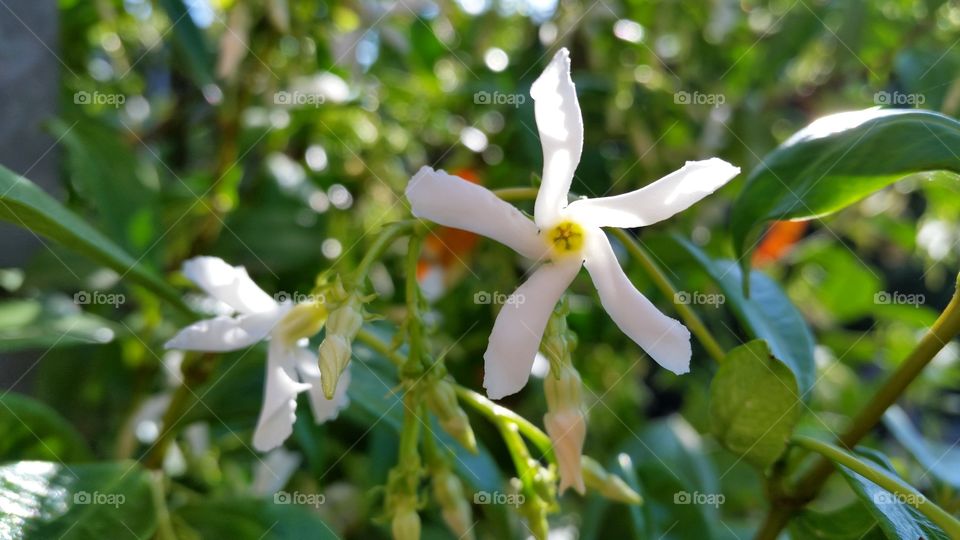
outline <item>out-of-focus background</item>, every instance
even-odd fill
[[[542,161],[529,88],[557,47],[568,47],[586,130],[584,152],[572,190],[587,195],[627,192],[701,157],[719,156],[749,171],[779,143],[820,115],[875,106],[931,109],[954,117],[960,109],[960,4],[934,0],[719,0],[699,1],[591,0],[328,1],[306,0],[0,0],[0,164],[34,181],[154,271],[188,287],[175,273],[186,258],[207,253],[245,267],[266,291],[310,291],[318,272],[355,266],[380,226],[409,214],[401,193],[412,172],[428,163],[492,188],[536,185]],[[72,250],[4,222],[0,227],[0,385],[39,402],[27,423],[9,405],[0,417],[0,460],[53,458],[67,463],[142,457],[157,439],[162,398],[175,385],[180,356],[162,351],[162,344],[179,325],[156,298]],[[960,199],[953,175],[937,174],[903,181],[824,221],[777,227],[752,262],[779,282],[817,335],[817,360],[835,367],[822,373],[810,401],[812,428],[837,427],[881,374],[904,357],[950,296],[958,262]],[[301,530],[347,538],[386,537],[377,490],[396,457],[396,433],[363,405],[359,392],[388,393],[390,385],[369,377],[339,421],[319,427],[302,417],[287,448],[300,457],[281,483],[256,480],[264,461],[247,447],[261,397],[263,351],[230,354],[205,388],[168,467],[173,526],[181,537],[288,535]],[[748,537],[763,509],[763,488],[753,471],[697,433],[708,431],[704,404],[715,367],[696,344],[692,375],[679,379],[653,367],[599,309],[586,279],[573,287],[570,322],[580,341],[575,361],[589,389],[591,412],[586,451],[605,464],[621,450],[634,455],[651,501],[648,519],[665,538]],[[433,300],[433,338],[460,384],[481,389],[483,349],[497,309],[482,294],[510,294],[523,272],[511,252],[491,242],[445,230],[446,238],[426,245],[421,281]],[[730,257],[729,208],[747,174],[671,222],[640,231],[640,238],[674,279],[692,290],[711,290],[704,273],[662,233],[675,230],[712,254]],[[958,349],[952,344],[911,390],[907,411],[932,438],[958,436]],[[626,508],[567,494],[554,528],[586,538],[632,535]],[[399,322],[402,278],[395,251],[370,274],[379,297],[369,309]],[[475,505],[479,535],[525,535],[509,508]],[[493,429],[474,418],[480,440],[494,441],[481,466],[495,486],[509,476],[509,463]],[[727,347],[745,338],[727,310],[695,305]],[[545,409],[539,383],[504,403],[538,423]],[[704,484],[725,495],[722,506],[672,504],[671,495]],[[323,505],[269,505],[272,492],[325,493]],[[643,273],[629,270],[634,283],[666,311],[670,304]],[[874,296],[883,290],[923,296],[915,305],[886,305]],[[427,505],[425,537],[448,537],[435,506]],[[62,438],[50,418],[66,419],[71,435]],[[135,510],[125,507],[134,537],[141,533]]]

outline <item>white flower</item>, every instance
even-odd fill
[[[333,399],[324,398],[316,354],[307,349],[307,339],[320,330],[326,317],[326,309],[319,303],[292,304],[288,302],[278,303],[254,283],[242,266],[233,267],[216,257],[198,257],[184,262],[183,273],[209,295],[226,304],[235,311],[235,315],[199,321],[183,329],[165,344],[165,348],[212,352],[230,351],[245,348],[269,337],[266,380],[262,407],[254,434],[253,447],[260,451],[268,451],[280,445],[291,433],[295,416],[297,395],[304,390],[308,392],[315,421],[322,422],[333,418],[350,402],[346,392],[350,373],[346,371]]]
[[[516,292],[517,302],[508,302],[498,314],[485,355],[485,389],[494,400],[519,391],[527,382],[548,318],[559,298],[584,264],[597,288],[602,305],[617,325],[658,363],[677,374],[687,373],[691,356],[690,333],[681,323],[663,314],[635,288],[619,266],[611,245],[600,227],[634,228],[653,224],[678,213],[719,188],[739,173],[739,169],[718,158],[686,163],[683,168],[643,188],[617,196],[577,200],[567,205],[568,192],[582,151],[583,125],[575,88],[571,78],[568,50],[561,49],[531,88],[544,159],[542,183],[536,199],[533,221],[485,188],[425,166],[412,178],[405,191],[414,215],[448,226],[468,230],[501,242],[528,258],[544,262]]]

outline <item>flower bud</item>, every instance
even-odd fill
[[[347,366],[352,356],[352,343],[358,332],[363,322],[362,302],[356,294],[350,294],[341,305],[330,313],[327,322],[327,334],[319,350],[319,365],[321,373],[321,383],[325,397],[329,399],[333,399],[340,376]]]
[[[581,461],[585,484],[608,499],[629,504],[638,505],[642,503],[642,497],[628,485],[622,478],[607,471],[597,462],[588,456],[583,456]]]
[[[459,539],[474,540],[475,536],[473,532],[472,512],[470,504],[466,500],[462,483],[458,477],[451,472],[449,468],[444,467],[433,472],[432,484],[434,495],[441,509],[443,518],[451,530]]]
[[[459,405],[453,385],[446,379],[439,379],[429,386],[426,396],[428,407],[436,415],[441,426],[444,430],[472,453],[477,453],[475,437],[467,415]]]
[[[416,506],[415,499],[411,498],[398,503],[397,507],[395,508],[391,524],[392,533],[394,540],[419,540],[421,532],[421,521],[416,510]]]
[[[581,467],[581,456],[586,434],[586,423],[582,402],[582,384],[579,374],[570,364],[560,367],[559,373],[551,371],[544,382],[548,411],[544,418],[546,430],[552,442],[558,463],[560,480],[559,490],[562,494],[569,486],[582,494],[586,492]]]

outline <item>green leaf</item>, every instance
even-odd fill
[[[338,538],[331,528],[322,520],[313,507],[284,503],[288,500],[281,497],[275,500],[245,499],[206,500],[188,504],[176,510],[173,517],[185,524],[200,538],[228,538],[237,540],[284,539],[294,540],[304,538],[323,540],[333,540]],[[308,500],[320,501],[324,499],[315,497]],[[290,493],[291,497],[304,494]]]
[[[924,469],[941,481],[955,488],[960,490],[960,452],[955,445],[948,446],[943,444],[925,440],[921,433],[917,431],[904,411],[897,406],[891,406],[884,415],[883,422],[897,440],[914,456]]]
[[[0,352],[6,352],[30,349],[46,349],[86,344],[103,344],[113,340],[116,330],[111,322],[94,315],[81,311],[75,303],[62,298],[51,297],[43,300],[29,299],[0,302]]]
[[[960,147],[960,123],[948,117],[929,111],[892,109],[868,109],[831,115],[820,119],[798,132],[765,158],[762,164],[752,171],[732,209],[731,229],[737,258],[744,266],[749,261],[753,236],[759,226],[770,220],[809,219],[833,213],[912,173],[939,170],[960,171],[956,148]]]
[[[91,459],[91,453],[85,440],[75,428],[56,411],[44,403],[23,395],[8,392],[0,396],[0,431],[3,435],[0,439],[0,462],[32,460],[46,460],[62,462],[79,462]]]
[[[135,462],[123,462],[71,465],[42,461],[22,461],[0,467],[0,538],[54,538],[68,540],[95,540],[124,537],[149,538],[154,534],[157,524],[150,474]]]
[[[749,298],[744,295],[741,286],[741,270],[734,261],[713,259],[696,246],[678,235],[673,235],[673,239],[682,246],[719,286],[725,297],[725,301],[752,338],[765,340],[775,356],[790,368],[796,380],[803,399],[807,398],[814,383],[815,371],[813,335],[801,314],[775,281],[759,271],[750,271],[751,294]]]
[[[878,520],[879,526],[889,538],[897,539],[904,538],[922,538],[926,540],[949,540],[948,534],[932,522],[905,499],[897,496],[843,465],[838,464],[838,468],[870,513]],[[858,455],[875,468],[883,470],[894,476],[897,476],[892,464],[879,452],[861,447],[856,450]]]
[[[212,72],[212,58],[203,34],[190,15],[187,7],[183,0],[160,0],[159,4],[166,13],[171,22],[173,40],[176,46],[176,50],[186,63],[187,72],[200,89],[214,82]]]
[[[721,364],[711,384],[710,412],[714,434],[727,449],[761,469],[766,469],[783,453],[796,423],[801,416],[802,404],[798,397],[797,384],[792,372],[787,366],[771,355],[767,344],[761,340],[755,340],[731,350]]]
[[[803,539],[846,540],[882,540],[886,537],[878,526],[878,522],[869,512],[861,502],[857,502],[839,509],[827,512],[820,512],[809,509],[802,509],[790,523],[789,530],[792,538]]]
[[[151,291],[185,313],[190,313],[190,309],[184,304],[179,293],[132,257],[116,244],[47,194],[30,181],[0,166],[0,218],[44,236],[86,256],[112,269]]]

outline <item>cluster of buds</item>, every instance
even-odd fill
[[[421,533],[421,521],[417,511],[417,502],[415,496],[409,496],[396,500],[393,506],[392,511],[391,529],[394,540],[419,540]]]
[[[552,315],[548,323],[542,349],[550,361],[551,369],[544,382],[545,393],[548,411],[543,418],[547,433],[552,441],[558,464],[560,481],[559,489],[562,494],[567,488],[572,487],[581,494],[585,493],[585,486],[581,466],[581,457],[586,434],[586,419],[583,401],[583,386],[581,378],[571,362],[571,353],[576,344],[576,340],[566,323],[567,306],[563,301]]]
[[[415,454],[405,458],[401,450],[401,462],[389,472],[386,490],[386,499],[385,503],[387,514],[390,518],[392,535],[395,540],[419,540],[421,532],[421,522],[418,512],[420,505],[417,494],[422,472],[419,457]]]
[[[355,292],[348,292],[342,290],[342,285],[337,284],[336,288],[343,299],[336,308],[331,311],[328,317],[326,335],[319,349],[319,364],[323,392],[327,399],[332,399],[341,375],[346,368],[352,356],[352,344],[364,321],[363,303],[367,300]]]
[[[475,540],[475,535],[473,531],[472,512],[471,507],[465,497],[463,484],[459,478],[445,465],[432,470],[432,487],[434,496],[441,509],[442,515],[449,528],[460,540]]]
[[[454,387],[450,379],[443,377],[437,379],[430,384],[425,395],[427,404],[432,413],[436,416],[442,428],[473,454],[477,452],[475,436],[466,413],[459,405]]]

